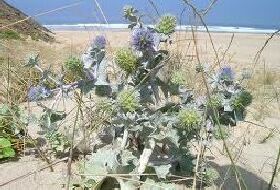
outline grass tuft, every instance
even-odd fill
[[[0,31],[0,39],[11,40],[20,40],[21,38],[20,34],[19,33],[15,31],[8,30],[6,31]]]

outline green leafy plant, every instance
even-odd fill
[[[11,142],[19,140],[22,133],[24,131],[27,124],[27,119],[24,114],[23,110],[18,107],[19,106],[14,105],[12,106],[7,104],[4,104],[0,105],[0,137],[9,139]]]
[[[12,146],[10,141],[6,138],[1,138],[0,136],[0,160],[6,158],[11,158],[16,156],[16,153]]]
[[[69,142],[67,137],[57,131],[49,131],[46,135],[46,139],[47,139],[54,154],[56,154],[58,156],[66,152],[69,147],[70,149],[70,142]]]
[[[250,92],[246,91],[242,91],[240,92],[234,96],[232,103],[233,107],[237,110],[244,110],[245,108],[246,107],[252,103],[252,100],[253,98]]]

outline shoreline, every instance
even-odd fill
[[[126,31],[128,28],[128,24],[76,24],[64,24],[60,25],[43,25],[52,31],[99,31],[97,30],[106,31],[115,31],[117,32],[122,31]],[[257,34],[271,34],[277,31],[276,29],[266,29],[258,28],[244,27],[222,26],[207,26],[209,31],[209,32],[220,33],[236,33]],[[203,26],[197,26],[181,25],[183,26],[178,26],[176,27],[176,31],[186,31],[191,30],[193,26],[199,32],[205,32],[208,30]],[[146,26],[150,27],[153,25],[148,25]]]

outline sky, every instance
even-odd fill
[[[216,4],[205,18],[207,25],[225,26],[250,27],[272,29],[280,28],[280,0],[218,0]],[[73,7],[72,7],[41,16],[35,18],[43,24],[67,24],[90,23],[103,23],[104,21],[99,11],[97,11],[93,0],[13,0],[6,0],[6,1],[29,15],[33,16],[37,14],[58,8],[78,2],[80,3]],[[152,7],[148,0],[97,0],[100,4],[109,23],[125,23],[125,22],[122,16],[122,8],[126,5],[132,5],[143,13],[145,14],[146,21],[152,22],[152,18],[157,19],[156,11]],[[186,5],[182,0],[149,0],[155,3],[160,14],[170,13],[175,15],[179,18]],[[210,0],[192,0],[193,4],[200,8],[206,8]],[[181,16],[183,24],[190,24],[190,8]]]

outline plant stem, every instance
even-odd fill
[[[127,143],[128,135],[128,130],[126,127],[124,130],[122,142],[121,147],[121,149],[125,149]]]
[[[153,138],[149,140],[149,144],[148,147],[146,147],[143,151],[142,155],[140,157],[139,162],[138,173],[143,174],[147,166],[149,159],[156,145],[155,138],[154,140]]]
[[[70,149],[69,157],[67,165],[67,175],[68,177],[67,181],[67,185],[66,189],[69,190],[70,190],[70,186],[71,174],[71,170],[72,160],[73,154],[74,142],[75,131],[77,123],[79,116],[81,105],[81,100],[77,100],[78,102],[78,109],[76,113],[74,124],[72,132],[71,142]]]

